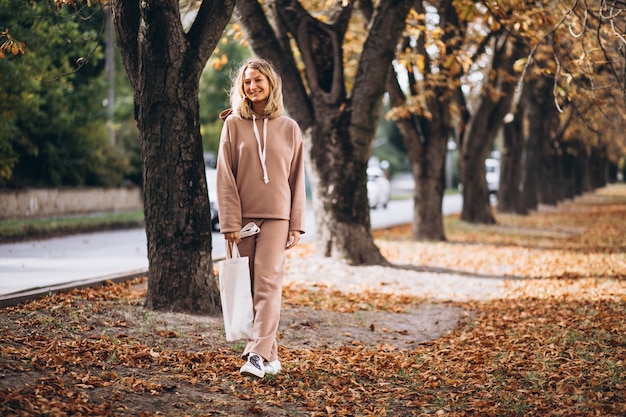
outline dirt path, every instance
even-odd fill
[[[285,287],[318,291],[321,298],[332,297],[335,291],[363,298],[362,307],[352,311],[340,312],[322,308],[291,306],[288,300],[284,300],[279,331],[279,344],[292,349],[332,349],[347,345],[358,345],[369,347],[385,345],[393,349],[411,349],[421,344],[425,344],[450,332],[465,320],[469,320],[471,314],[458,304],[468,301],[481,301],[504,296],[504,278],[418,269],[414,267],[350,266],[338,260],[293,254],[288,260]],[[157,313],[155,318],[180,329],[201,330],[203,339],[214,347],[230,345],[222,338],[222,317],[194,316],[176,313]],[[381,311],[368,308],[367,294],[379,293],[411,296],[423,299],[419,304],[405,308],[399,306],[400,312]]]
[[[323,290],[323,294],[330,294],[334,289],[343,293],[362,294],[371,292],[413,296],[425,299],[419,306],[400,313],[377,311],[334,312],[305,308],[283,308],[281,324],[281,343],[292,348],[308,347],[312,348],[327,347],[337,347],[345,344],[358,343],[367,346],[386,344],[398,349],[410,348],[433,340],[451,331],[463,320],[469,317],[469,313],[454,303],[459,302],[497,298],[504,294],[504,279],[500,277],[489,277],[467,274],[419,270],[413,267],[351,266],[337,260],[307,256],[291,256],[288,262],[285,286],[302,286],[311,290]]]

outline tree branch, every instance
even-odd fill
[[[314,123],[311,104],[302,79],[291,50],[285,50],[266,17],[265,12],[259,3],[255,0],[236,0],[235,18],[241,25],[248,41],[256,55],[268,60],[275,66],[283,80],[283,84],[291,87],[290,91],[284,95],[285,102],[290,113],[297,121],[303,130],[310,128]],[[269,1],[269,6],[273,5],[274,1]]]
[[[388,0],[379,3],[370,22],[368,34],[359,63],[359,67],[354,82],[356,86],[368,84],[368,88],[355,88],[353,92],[352,103],[359,103],[360,108],[372,110],[353,113],[352,122],[354,126],[369,126],[372,122],[372,117],[376,117],[376,110],[380,108],[380,100],[385,90],[390,65],[380,65],[381,62],[391,63],[395,55],[397,44],[404,29],[407,16],[413,2],[398,0]]]
[[[138,41],[139,25],[140,21],[139,0],[112,0],[111,4],[117,35],[117,40],[118,46],[121,50],[125,50],[127,53],[122,55],[127,74],[134,91],[137,91],[136,85],[138,77],[139,65],[138,60],[132,59],[128,59],[125,57],[137,57],[139,45]]]
[[[187,60],[193,60],[194,73],[201,73],[208,60],[215,48],[221,37],[221,34],[232,16],[235,5],[235,0],[203,0],[193,23],[186,36],[190,46],[187,52]],[[218,34],[215,28],[223,28]]]
[[[313,17],[296,0],[277,0],[276,5],[276,14],[280,19],[280,24],[288,29],[297,42],[301,55],[310,89],[312,95],[319,95],[326,103],[337,103],[345,99],[345,86],[343,72],[343,41],[351,13],[351,6],[343,7],[339,6],[330,12],[331,20],[328,24],[323,23]],[[327,59],[328,51],[332,51],[332,59]]]

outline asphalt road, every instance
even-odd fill
[[[91,280],[145,272],[148,266],[146,238],[144,228],[126,230],[80,234],[57,238],[35,241],[0,245],[0,296],[35,290],[41,290],[49,287]],[[371,210],[372,229],[378,229],[411,222],[413,205],[412,200],[394,200],[384,209]],[[444,197],[443,214],[461,212],[461,197],[457,195]],[[225,252],[224,239],[220,233],[213,233],[213,258],[223,257]],[[310,209],[307,215],[307,233],[302,237],[305,241],[313,239],[315,234],[313,213]]]

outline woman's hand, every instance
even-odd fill
[[[240,233],[238,232],[226,232],[228,233],[224,233],[224,237],[229,244],[230,242],[231,246],[233,243],[239,244],[240,240]]]
[[[286,249],[289,249],[297,245],[300,239],[301,232],[294,230],[290,230],[288,234],[288,238],[286,244]]]

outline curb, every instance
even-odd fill
[[[96,288],[101,286],[108,282],[120,283],[126,281],[142,276],[148,275],[148,269],[138,269],[104,276],[91,278],[55,285],[43,287],[39,287],[17,292],[6,294],[0,294],[0,308],[12,306],[31,300],[48,296],[58,293],[75,289],[88,288]],[[212,259],[214,264],[224,259],[226,255],[218,255]],[[312,236],[306,236],[300,241],[305,242],[312,240]],[[389,225],[383,228],[392,227],[395,225]]]
[[[108,282],[118,283],[130,280],[140,276],[144,276],[148,273],[147,269],[140,269],[117,274],[75,281],[67,283],[44,287],[35,288],[14,293],[0,295],[0,308],[16,305],[33,299],[40,298],[54,294],[75,289],[86,288],[96,288],[101,286]]]
[[[0,308],[12,306],[31,300],[66,291],[70,291],[74,289],[91,288],[97,288],[103,285],[107,282],[120,283],[142,276],[148,275],[148,269],[138,269],[125,272],[93,278],[84,279],[56,285],[43,287],[34,288],[22,291],[6,294],[0,294]],[[213,263],[217,263],[225,258],[224,256],[213,257]]]

